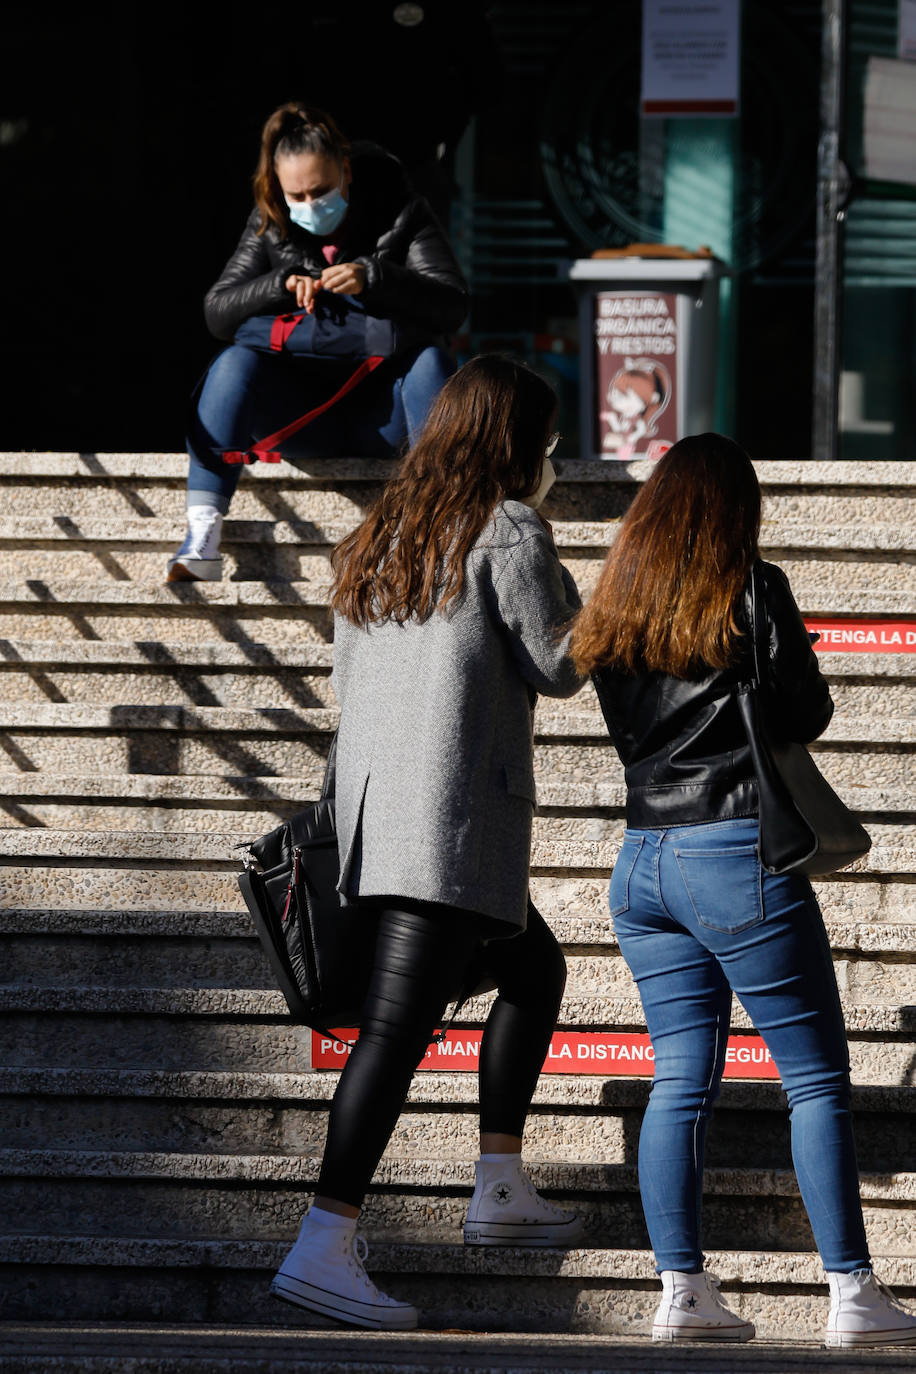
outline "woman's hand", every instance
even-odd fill
[[[364,290],[366,277],[366,269],[361,263],[337,263],[325,269],[322,273],[320,280],[320,288],[336,293],[358,295]]]
[[[309,276],[293,274],[286,279],[285,288],[295,295],[297,307],[305,309],[306,313],[314,313],[314,297],[321,288],[320,280]]]

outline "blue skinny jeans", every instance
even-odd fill
[[[223,450],[247,450],[252,443],[268,436],[333,395],[358,365],[352,360],[297,358],[284,355],[275,356],[234,344],[219,354],[210,366],[196,402],[187,439],[189,458],[188,505],[212,505],[226,515],[244,465],[224,463]],[[456,368],[453,359],[441,348],[429,347],[385,361],[337,404],[283,444],[282,451],[289,459],[342,456],[375,458],[395,456],[406,439],[413,443],[440,388]]]
[[[753,818],[661,829],[627,830],[610,884],[609,901],[619,946],[638,986],[655,1055],[655,1076],[639,1139],[639,1175],[642,1203],[658,1269],[694,1273],[702,1270],[701,1215],[705,1136],[724,1067],[733,991],[737,995],[777,1063],[790,1106],[792,1160],[824,1270],[848,1273],[870,1264],[860,1201],[851,1114],[848,1047],[832,959],[822,917],[808,879],[794,875],[775,877],[762,870],[757,854],[757,821]]]

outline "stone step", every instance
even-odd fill
[[[148,647],[146,663],[134,661],[140,656],[135,648],[124,664],[117,662],[113,651],[105,662],[47,663],[22,657],[10,642],[0,646],[3,701],[10,707],[31,707],[52,704],[108,706],[193,706],[288,709],[335,706],[328,670],[329,645],[314,645],[314,663],[269,665],[269,652],[261,655],[261,663],[214,667],[183,659],[180,646],[174,645],[175,654]],[[912,670],[916,654],[887,655],[883,671],[873,672],[863,665],[845,674],[836,673],[831,655],[821,661],[835,698],[837,719],[916,715],[916,675]],[[79,659],[81,645],[64,640],[57,657]],[[236,650],[237,659],[243,660],[243,651]],[[587,688],[582,701],[591,696]]]
[[[44,550],[49,556],[48,567],[53,568],[53,556],[81,552],[88,557],[96,550],[96,574],[103,570],[105,555],[115,555],[123,568],[132,565],[121,556],[170,552],[183,537],[186,527],[183,510],[170,517],[113,517],[91,514],[75,520],[64,514],[21,514],[16,517],[0,517],[0,554],[11,554],[17,547],[26,546],[34,553]],[[870,523],[854,520],[826,527],[790,519],[763,519],[760,539],[766,555],[795,550],[835,550],[867,553],[904,552],[913,548],[913,531],[887,520]],[[244,556],[237,546],[254,546],[247,556],[289,546],[326,554],[354,528],[352,519],[320,521],[261,518],[242,520],[229,516],[223,523],[222,550],[236,558]],[[556,544],[561,551],[587,549],[602,553],[614,542],[618,520],[555,519],[551,521]],[[35,491],[35,505],[43,503]]]
[[[88,521],[148,518],[179,526],[185,514],[184,479],[158,480],[145,473],[130,481],[60,478],[37,481],[0,482],[7,517],[54,514],[72,522],[69,528],[78,530]],[[867,529],[912,528],[913,492],[905,486],[805,485],[790,486],[766,483],[763,494],[764,543],[771,548],[800,547],[807,530],[841,528],[857,522]],[[276,475],[248,470],[232,501],[232,520],[248,522],[276,521],[332,527],[339,522],[355,527],[381,491],[381,479],[371,475],[372,465],[349,481],[316,478],[287,468]],[[609,473],[605,466],[586,477],[565,472],[543,507],[548,518],[575,524],[592,524],[620,520],[637,489],[626,473]],[[786,540],[782,529],[798,530]]]
[[[235,803],[215,807],[174,804],[154,805],[137,801],[122,806],[101,801],[47,801],[32,794],[18,801],[15,793],[0,802],[3,825],[13,828],[78,828],[90,830],[133,832],[147,830],[170,834],[196,832],[206,834],[234,823],[238,826],[238,841],[252,839],[269,831],[300,808],[302,802],[258,802],[242,807]],[[618,845],[624,832],[624,819],[562,813],[534,816],[533,835],[534,843],[553,844],[597,843]],[[914,840],[914,821],[912,812],[899,816],[869,812],[864,815],[874,844],[886,847],[905,846]],[[857,798],[844,788],[847,799],[861,812]]]
[[[84,896],[103,896],[107,906],[58,907],[19,905],[35,897],[35,880],[44,878],[41,869],[0,868],[0,900],[3,904],[3,935],[104,937],[108,936],[207,940],[251,939],[254,930],[233,876],[228,874],[220,892],[227,904],[219,909],[161,906],[149,908],[135,906],[138,897],[148,895],[160,874],[145,874],[141,892],[123,870],[104,870]],[[587,947],[590,952],[617,947],[607,908],[607,882],[533,878],[532,895],[560,942],[568,949]],[[818,889],[825,911],[825,923],[834,951],[892,954],[916,952],[916,918],[916,905],[900,908],[899,920],[880,921],[865,915],[851,895],[848,912],[828,882],[819,882]],[[58,869],[52,871],[55,884],[69,877],[77,889],[86,875],[85,869],[69,875]],[[857,897],[864,884],[854,884],[852,893]],[[41,887],[39,898],[52,896]],[[122,893],[134,903],[119,901]],[[201,880],[215,876],[202,873]]]
[[[65,988],[5,988],[0,991],[0,1009],[6,1014],[0,1028],[0,1048],[9,1067],[31,1068],[50,1064],[65,1069],[87,1063],[114,1068],[170,1067],[176,1070],[258,1071],[268,1067],[277,1071],[299,1071],[311,1067],[311,1032],[290,1022],[281,995],[269,990],[177,988],[118,988],[85,986]],[[846,1000],[844,1007],[854,1082],[891,1085],[907,1081],[916,1058],[916,1029],[912,1006],[877,1006]],[[566,998],[558,1027],[571,1031],[645,1031],[645,1024],[637,997]],[[476,1044],[490,1001],[479,997],[461,1011],[470,1044]],[[737,1005],[732,1014],[733,1029],[746,1034],[752,1027]],[[429,1050],[435,1064],[443,1058],[439,1046]]]
[[[338,1078],[335,1073],[242,1073],[42,1067],[0,1070],[0,1099],[6,1148],[114,1151],[158,1151],[239,1155],[314,1153],[324,1148],[329,1098]],[[651,1079],[543,1075],[526,1128],[526,1160],[558,1163],[633,1164]],[[715,1111],[706,1154],[709,1167],[791,1169],[786,1101],[778,1081],[725,1080]],[[469,1160],[476,1156],[478,1127],[476,1074],[423,1072],[414,1078],[408,1103],[395,1128],[387,1154],[401,1160],[432,1156]],[[889,1176],[914,1164],[911,1120],[916,1088],[867,1085],[853,1089],[858,1162],[864,1171]]]
[[[19,637],[0,641],[0,669],[11,681],[18,673],[38,669],[54,669],[88,673],[142,668],[145,672],[166,674],[177,669],[211,670],[215,678],[221,671],[254,674],[306,669],[314,673],[332,667],[333,655],[331,643],[294,642],[272,647],[255,642],[155,640],[137,642],[129,639],[86,640],[61,637],[47,639]],[[916,676],[916,655],[903,653],[829,653],[821,655],[821,668],[828,680],[841,685],[845,679],[908,683]]]
[[[65,997],[71,988],[79,996],[109,988],[113,1001],[135,992],[150,995],[174,988],[179,998],[191,990],[230,990],[235,994],[273,986],[259,943],[252,931],[246,938],[132,935],[129,927],[115,935],[30,934],[11,932],[6,921],[0,940],[0,998],[44,988],[50,998]],[[842,996],[864,1007],[895,1009],[916,1001],[916,964],[902,951],[892,946],[875,957],[858,952],[855,958],[836,957],[836,970]],[[614,948],[598,947],[591,953],[568,952],[565,1009],[588,1000],[598,1014],[607,1001],[631,995],[634,989],[628,968]],[[561,1009],[561,1021],[568,1013]]]
[[[404,1334],[239,1326],[237,1315],[222,1326],[211,1321],[179,1326],[119,1321],[105,1323],[5,1322],[3,1328],[2,1374],[286,1374],[300,1364],[314,1374],[368,1374],[383,1367],[387,1374],[428,1374],[472,1370],[477,1374],[554,1374],[558,1370],[596,1374],[659,1374],[696,1367],[694,1353],[677,1345],[663,1350],[647,1336],[478,1333],[425,1330]],[[798,1374],[801,1360],[806,1368],[837,1368],[873,1374],[875,1370],[909,1368],[905,1347],[840,1353],[820,1348],[810,1333],[786,1338],[702,1351],[703,1374],[733,1374],[737,1371],[766,1370],[768,1374]]]
[[[186,480],[188,459],[184,453],[132,452],[85,453],[56,451],[11,451],[0,453],[0,480],[12,482],[22,478],[44,480],[75,477],[107,483],[113,478],[132,479],[146,475],[159,480]],[[906,489],[916,486],[916,477],[910,464],[896,461],[763,460],[753,462],[762,485],[790,488],[878,487]],[[256,464],[247,471],[250,480],[270,483],[305,482],[348,482],[369,477],[380,481],[393,473],[397,466],[396,460],[353,458],[312,458],[274,464]],[[569,459],[562,462],[562,480],[601,484],[628,484],[646,479],[654,465],[646,460],[607,463]]]
[[[68,868],[80,861],[120,863],[133,867],[208,866],[212,864],[237,871],[237,861],[231,856],[239,838],[234,832],[173,834],[98,832],[8,829],[0,828],[0,860],[21,858],[50,861],[64,860]],[[584,874],[599,872],[609,877],[618,852],[615,843],[575,842],[534,843],[530,867],[536,872],[568,876],[571,869]],[[910,876],[916,874],[916,850],[908,846],[884,847],[878,844],[843,872],[843,880],[849,882],[854,874]]]
[[[307,792],[301,777],[202,774],[197,776],[135,773],[117,774],[59,774],[45,771],[27,772],[0,769],[0,795],[15,799],[38,798],[71,802],[79,800],[130,803],[181,803],[184,807],[204,806],[260,812],[275,809],[279,815],[302,807],[316,796]],[[538,786],[539,811],[544,815],[563,812],[623,813],[627,793],[622,779],[587,783],[547,779],[541,779]],[[846,787],[845,798],[858,814],[876,816],[891,815],[903,818],[915,817],[911,788],[907,787],[861,787]]]
[[[270,1039],[288,1029],[286,1004],[281,993],[273,989],[265,962],[258,986],[225,986],[201,983],[143,985],[142,981],[125,986],[104,982],[66,982],[62,977],[49,984],[30,981],[0,984],[0,1011],[22,1015],[34,1014],[141,1017],[188,1018],[212,1021],[253,1018],[266,1024],[252,1029],[252,1035]],[[646,1029],[641,1004],[628,983],[612,990],[615,995],[588,988],[565,994],[557,1023],[560,1030]],[[898,1037],[895,1047],[888,1043],[883,1046],[890,1062],[893,1049],[912,1054],[916,1033],[916,1007],[891,996],[886,1002],[871,1000],[857,989],[841,995],[847,1032]],[[463,1008],[458,1025],[478,1029],[487,1016],[494,994],[469,999]],[[754,1030],[751,1021],[737,1001],[732,1008],[731,1027],[737,1031]],[[870,1042],[864,1040],[859,1047],[867,1058]]]
[[[64,1234],[124,1235],[134,1217],[142,1217],[147,1238],[295,1239],[305,1201],[302,1192],[314,1190],[321,1163],[320,1153],[246,1155],[44,1150],[0,1150],[0,1201],[9,1219],[4,1230],[28,1236],[53,1229]],[[473,1160],[387,1157],[379,1164],[362,1216],[365,1231],[397,1238],[458,1243],[474,1181]],[[709,1168],[704,1179],[704,1232],[709,1246],[719,1249],[802,1250],[813,1244],[792,1169]],[[534,1183],[546,1196],[576,1210],[585,1223],[585,1244],[643,1248],[648,1244],[634,1165],[534,1164],[528,1168]],[[862,1175],[862,1197],[870,1248],[877,1253],[916,1257],[916,1235],[913,1228],[916,1176]]]
[[[161,933],[174,920],[184,923],[181,928],[199,935],[241,932],[244,910],[236,879],[237,865],[220,872],[182,868],[110,868],[102,858],[90,861],[90,867],[47,866],[47,858],[38,855],[31,864],[0,863],[0,900],[12,929],[94,930],[101,934],[119,930],[127,912],[136,933]],[[916,885],[892,878],[837,875],[814,883],[836,944],[840,949],[883,948],[884,924],[916,921]],[[601,943],[601,932],[608,928],[607,878],[591,876],[564,877],[533,875],[531,882],[533,900],[552,920],[562,923],[567,943]]]
[[[296,611],[297,617],[305,610],[329,612],[330,570],[325,559],[313,561],[314,576],[293,581],[282,577],[250,581],[190,582],[167,583],[156,580],[76,580],[59,573],[54,578],[6,579],[0,582],[0,625],[8,635],[41,634],[40,626],[78,614],[94,625],[99,619],[142,610],[172,617],[199,618],[206,614],[228,620],[233,612]],[[800,607],[805,615],[853,616],[858,615],[913,615],[913,571],[897,557],[886,564],[842,563],[845,575],[839,586],[836,561],[784,563]],[[578,581],[588,568],[593,581],[601,565],[595,560],[566,560]],[[861,585],[857,585],[856,570],[862,571]],[[22,629],[13,624],[17,619],[23,622]]]
[[[237,1321],[240,1311],[252,1322],[316,1325],[314,1320],[271,1302],[267,1294],[269,1279],[285,1255],[286,1243],[266,1240],[166,1239],[46,1234],[0,1237],[0,1265],[20,1279],[5,1306],[6,1319],[27,1320],[64,1308],[82,1320]],[[368,1268],[386,1292],[418,1305],[424,1326],[489,1330],[568,1331],[644,1334],[657,1302],[658,1288],[650,1252],[639,1249],[581,1249],[568,1252],[467,1248],[455,1245],[381,1241],[371,1244]],[[812,1323],[825,1324],[828,1303],[819,1260],[812,1252],[711,1251],[708,1266],[723,1279],[723,1293],[731,1308],[753,1316],[762,1339],[811,1334]],[[915,1257],[875,1254],[880,1276],[905,1298],[916,1290]],[[873,1371],[884,1354],[868,1351],[869,1363],[857,1367]],[[847,1367],[844,1353],[830,1357]]]
[[[247,722],[256,728],[235,731],[230,713],[219,708],[189,708],[183,718],[169,715],[185,708],[142,708],[153,728],[45,728],[0,730],[0,757],[19,779],[32,775],[40,792],[44,784],[34,775],[83,773],[91,790],[94,778],[246,776],[270,789],[272,777],[297,777],[300,781],[302,802],[319,794],[330,744],[330,729],[320,729],[320,707],[274,713],[251,711]],[[819,766],[833,786],[853,805],[857,792],[904,792],[916,782],[916,754],[910,746],[892,743],[849,748],[853,741],[837,740],[813,748]],[[535,746],[535,774],[539,788],[584,783],[599,777],[610,785],[620,780],[623,771],[608,740],[552,734],[552,723],[538,716],[539,736]],[[318,728],[282,730],[278,722],[300,716],[310,728],[318,715]],[[894,733],[886,721],[878,721],[874,732]],[[189,729],[183,723],[197,718],[205,728]],[[220,819],[211,829],[222,831],[226,823]],[[182,728],[175,728],[175,719],[182,719]],[[206,720],[198,711],[211,710]],[[841,722],[832,728],[835,738]],[[870,787],[860,788],[864,777]]]
[[[48,702],[41,704],[4,702],[0,704],[0,730],[22,732],[81,731],[169,731],[299,735],[332,734],[339,720],[337,708],[250,708],[201,705],[97,705]],[[607,739],[607,731],[593,690],[587,685],[577,697],[561,703],[551,699],[540,699],[534,715],[536,739]],[[865,714],[859,720],[849,718],[849,712],[836,714],[819,740],[812,745],[812,752],[819,753],[828,745],[873,744],[910,745],[916,742],[916,711],[908,715]]]

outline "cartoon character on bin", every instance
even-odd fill
[[[614,451],[610,456],[626,459],[633,457],[641,439],[657,434],[657,421],[670,402],[672,390],[670,374],[664,365],[655,360],[644,358],[635,359],[626,358],[623,366],[612,379],[607,392],[608,409],[600,413],[607,426],[602,441],[602,449]]]

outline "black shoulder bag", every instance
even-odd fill
[[[334,735],[320,798],[259,839],[235,847],[245,850],[239,884],[267,958],[294,1021],[327,1034],[331,1027],[358,1027],[374,961],[375,921],[365,903],[342,905],[338,892],[339,864],[335,814],[336,739]],[[453,990],[454,1007],[448,1025],[433,1038],[441,1041],[468,997],[494,989],[482,945],[460,985]]]
[[[871,846],[871,837],[819,771],[806,746],[796,742],[774,740],[766,725],[762,701],[763,665],[766,661],[766,650],[762,637],[766,624],[759,566],[753,565],[748,590],[753,658],[753,678],[738,689],[737,702],[747,736],[757,780],[759,805],[759,853],[762,866],[772,874],[796,872],[811,876],[821,876],[836,872],[865,854]]]
[[[336,742],[334,737],[320,798],[259,839],[246,844],[239,884],[265,953],[294,1020],[324,1031],[329,1027],[357,1025],[372,965],[374,925],[364,909],[342,905],[337,890],[339,868],[334,797]]]

